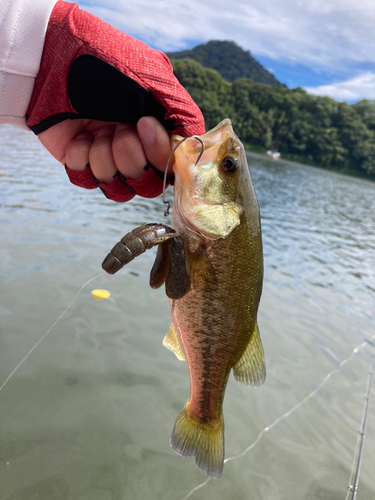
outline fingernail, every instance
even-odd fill
[[[139,121],[137,125],[137,130],[140,137],[143,142],[148,143],[153,143],[155,140],[156,135],[154,123],[146,118],[144,118]]]

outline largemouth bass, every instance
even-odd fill
[[[264,354],[257,324],[257,312],[262,290],[263,274],[262,240],[259,207],[248,169],[244,147],[233,131],[230,120],[226,119],[213,129],[200,137],[204,145],[204,152],[197,165],[196,160],[202,148],[200,142],[193,138],[186,140],[176,149],[174,166],[175,180],[172,226],[183,242],[187,272],[174,270],[176,287],[186,289],[186,280],[190,280],[190,289],[179,299],[169,299],[172,322],[163,344],[173,351],[179,359],[187,359],[190,379],[190,396],[184,408],[178,417],[171,438],[171,447],[182,456],[195,456],[196,465],[210,477],[218,478],[222,475],[224,456],[224,444],[222,407],[225,390],[231,368],[237,381],[255,386],[261,385],[265,378]]]
[[[197,467],[211,477],[218,478],[222,475],[224,460],[224,429],[222,407],[225,390],[231,369],[237,381],[255,386],[261,385],[265,378],[264,354],[257,324],[257,312],[262,290],[263,274],[263,261],[261,227],[258,203],[250,176],[243,145],[233,131],[230,120],[226,119],[206,134],[188,139],[181,143],[174,153],[175,188],[172,221],[173,229],[161,224],[144,224],[127,235],[114,247],[103,263],[103,268],[112,275],[135,257],[153,246],[158,245],[157,255],[150,277],[150,286],[158,289],[164,282],[169,299],[172,323],[162,343],[181,360],[187,360],[190,380],[190,397],[176,421],[171,438],[171,447],[182,456],[195,456]]]

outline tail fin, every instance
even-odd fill
[[[171,447],[179,454],[183,456],[195,456],[195,461],[198,468],[209,476],[217,479],[221,477],[223,471],[224,455],[224,427],[222,414],[217,421],[211,422],[205,422],[200,420],[189,412],[189,407],[187,403],[177,419],[171,437]]]

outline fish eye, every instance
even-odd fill
[[[234,174],[238,169],[238,167],[237,160],[232,156],[227,156],[222,159],[221,163],[221,167],[224,173],[230,174]]]

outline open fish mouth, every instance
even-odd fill
[[[194,136],[187,139],[181,144],[176,152],[179,156],[184,155],[186,159],[190,156],[193,160],[194,156],[198,157],[201,152],[200,164],[209,163],[215,156],[216,152],[212,152],[212,148],[217,149],[219,144],[220,144],[230,137],[238,139],[233,130],[231,120],[227,118],[223,120],[215,127],[199,137],[202,140],[200,141]],[[174,168],[175,174],[178,170],[184,179],[188,173],[185,169],[179,169],[178,164],[175,163]],[[176,135],[172,137],[172,146],[174,146],[184,138]],[[204,151],[202,152],[202,141],[204,145]],[[181,151],[182,148],[183,154]]]

